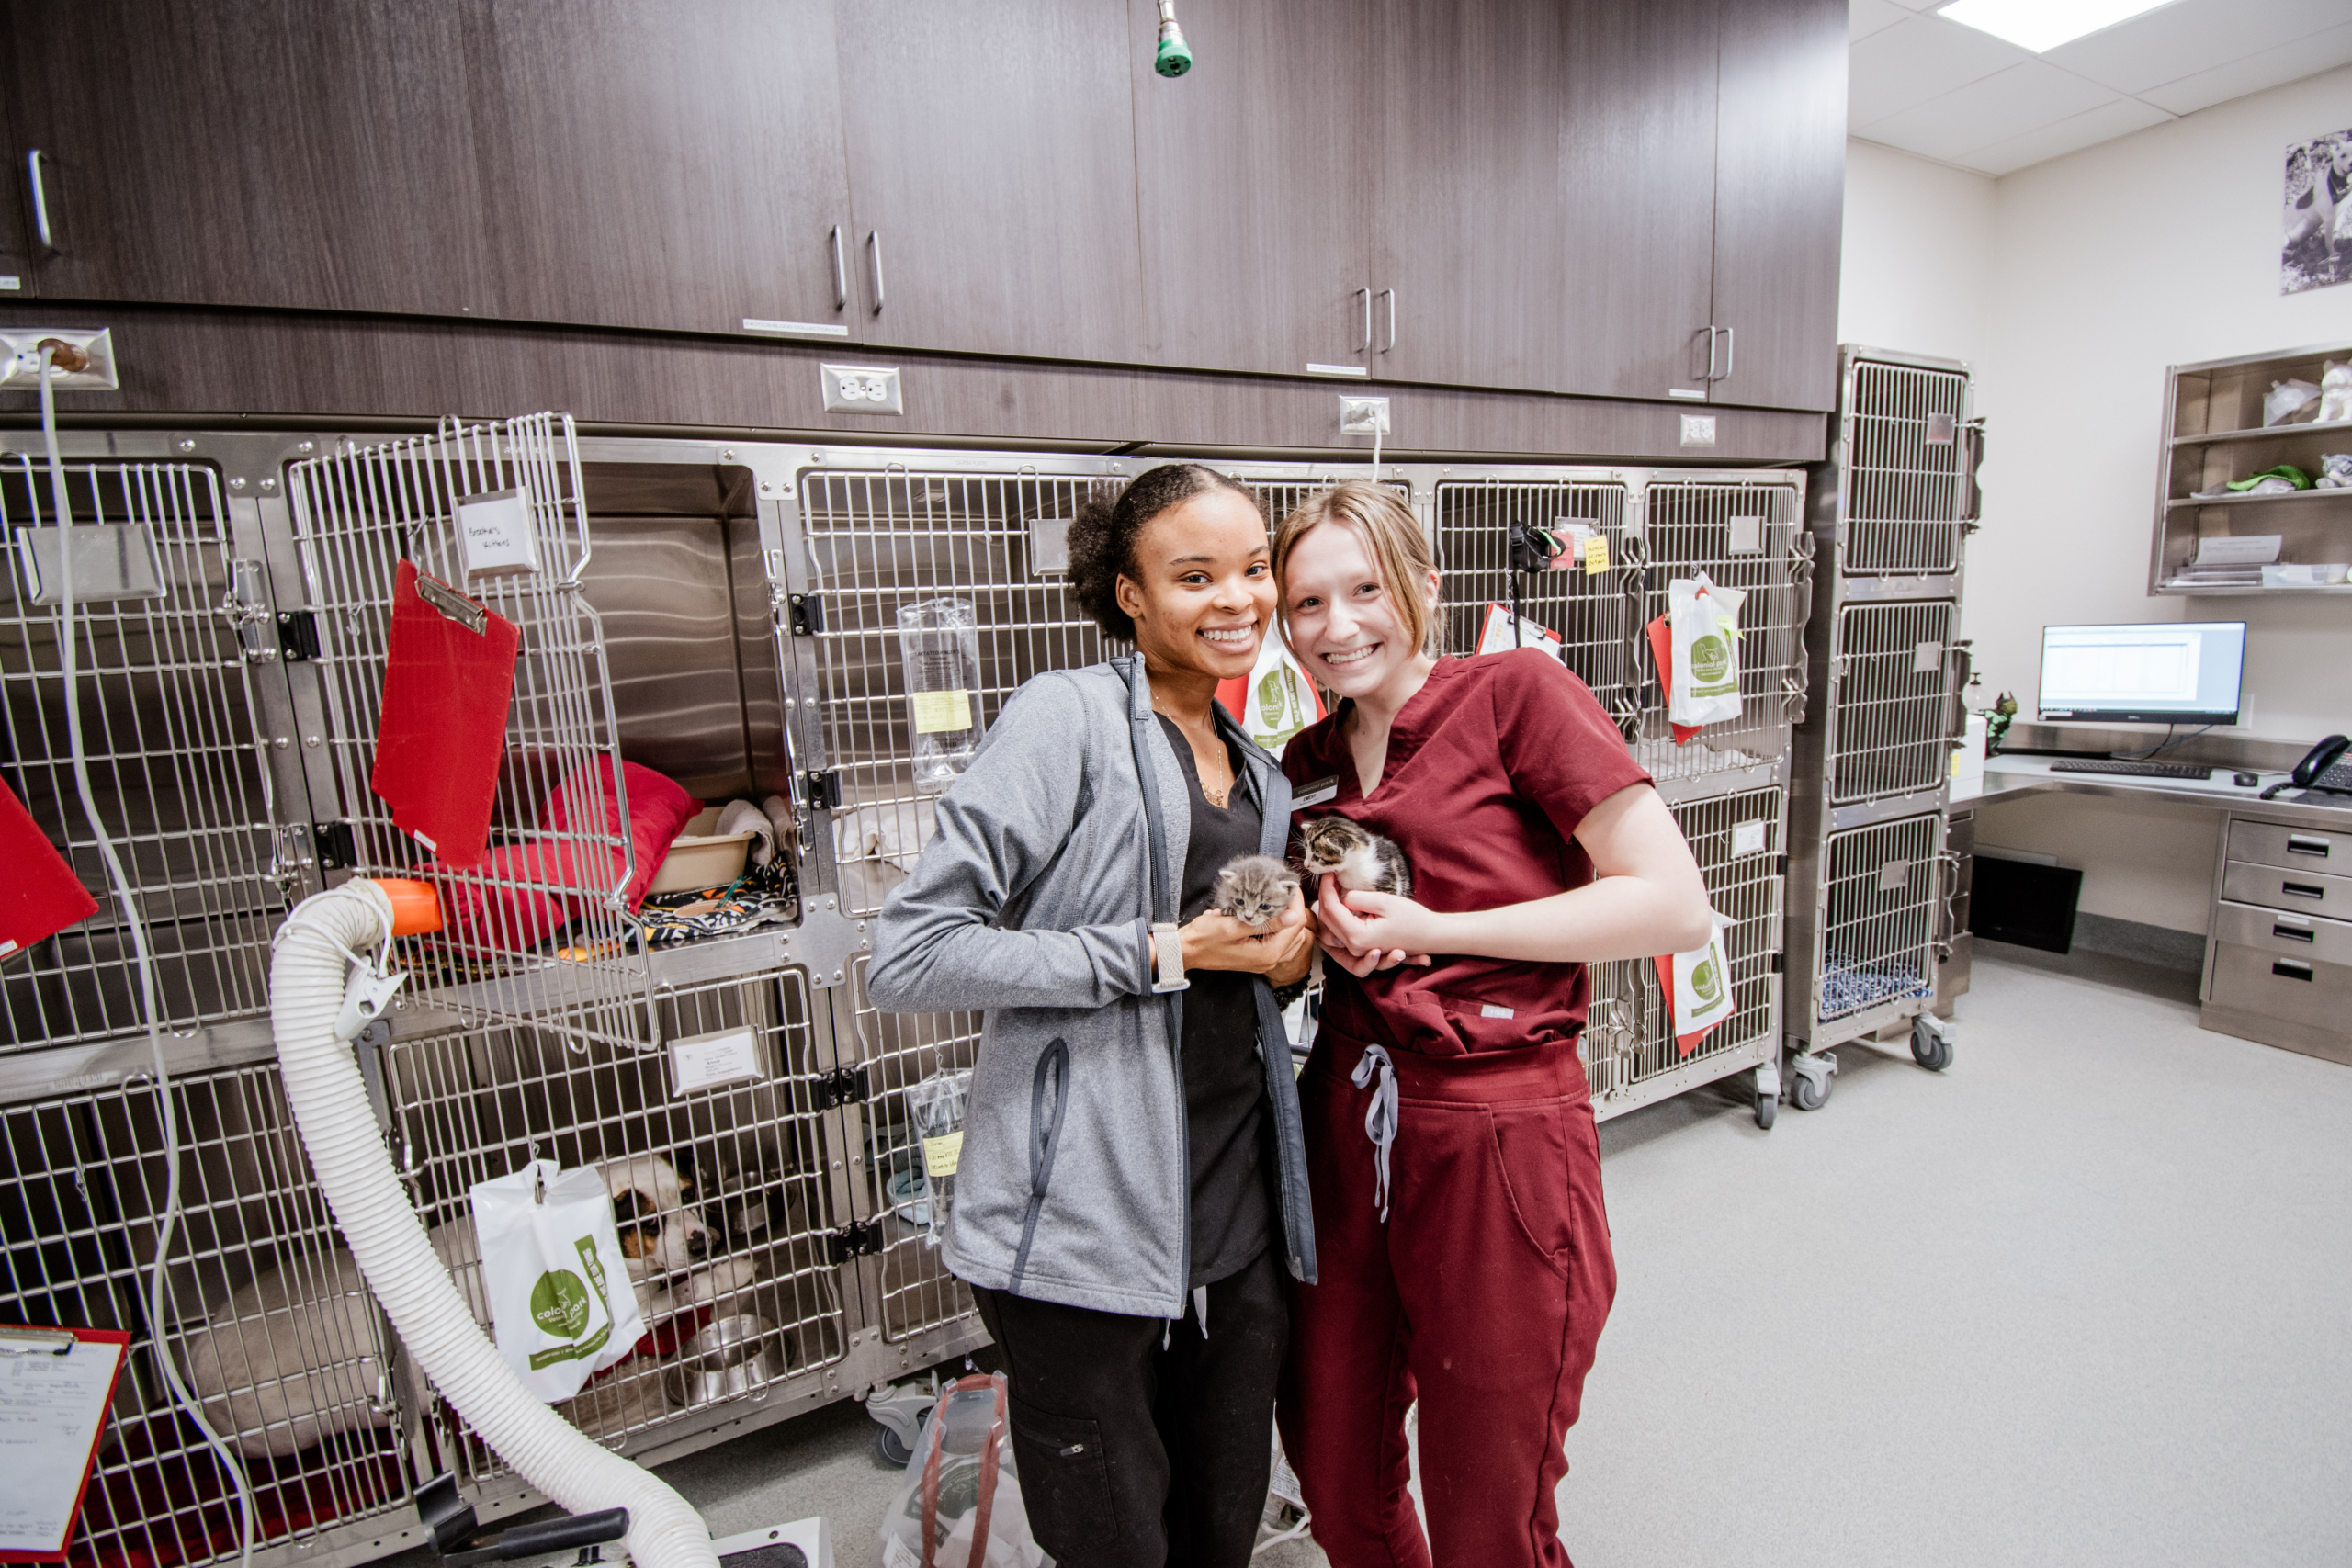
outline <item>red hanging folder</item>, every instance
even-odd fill
[[[94,914],[99,907],[59,852],[50,842],[4,779],[0,777],[0,866],[7,869],[0,877],[0,959],[6,958]]]
[[[403,561],[398,564],[379,736],[370,787],[392,807],[393,821],[451,866],[468,870],[479,864],[485,852],[520,644],[519,627]]]

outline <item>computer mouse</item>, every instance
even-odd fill
[[[2254,787],[2259,784],[2259,774],[2250,772],[2239,771],[2233,773],[2233,783],[2239,787]]]

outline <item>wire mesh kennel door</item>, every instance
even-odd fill
[[[148,1319],[147,1289],[168,1175],[153,1089],[142,1077],[117,1087],[48,1095],[0,1107],[0,1322],[127,1329],[133,1338],[89,1485],[72,1559],[85,1568],[193,1568],[239,1556],[239,1511],[232,1484],[169,1393],[156,1359],[166,1352],[246,1471],[255,1492],[257,1565],[325,1560],[337,1541],[364,1549],[388,1527],[363,1523],[404,1509],[410,1476],[392,1337],[318,1190],[272,1061],[175,1078],[183,1211],[165,1273],[162,1322]]]
[[[345,868],[364,875],[424,876],[437,884],[448,921],[441,933],[402,940],[401,955],[419,988],[470,1011],[516,1018],[571,1007],[579,1028],[616,1042],[638,1043],[650,998],[649,974],[625,894],[638,868],[602,623],[580,587],[590,555],[577,439],[569,415],[539,414],[481,425],[447,422],[435,434],[318,456],[288,468],[298,556],[318,631],[317,659],[332,768],[350,840]],[[399,827],[370,783],[380,725],[396,570],[400,561],[516,625],[521,639],[485,857],[472,868],[447,865]],[[460,504],[518,500],[524,514],[512,539],[536,556],[531,569],[469,573],[457,518]]]
[[[1932,993],[1937,919],[1946,874],[1943,853],[1944,817],[1939,810],[1832,832],[1826,840],[1819,907],[1815,912],[1820,957],[1815,1000],[1815,1047],[1860,1032],[1860,1026],[1883,1010],[1915,1012]],[[1853,1029],[1824,1032],[1820,1026],[1853,1020]]]
[[[1645,565],[1641,628],[1668,614],[1668,584],[1702,572],[1715,585],[1746,592],[1737,618],[1742,712],[1738,718],[1708,725],[1682,745],[1672,739],[1668,695],[1645,635],[1637,635],[1642,698],[1634,757],[1661,784],[1776,762],[1789,752],[1793,720],[1804,711],[1806,676],[1804,629],[1810,606],[1811,538],[1802,525],[1804,494],[1801,482],[1785,476],[1731,479],[1660,474],[1645,484],[1639,539],[1632,547]]]
[[[1849,362],[1846,425],[1847,461],[1842,468],[1844,531],[1841,567],[1848,575],[1946,574],[1958,570],[1968,516],[1976,434],[1968,424],[1969,376],[1966,370],[1856,359]]]
[[[155,545],[164,595],[77,604],[77,682],[88,770],[100,812],[128,874],[154,949],[162,1026],[173,1032],[266,1014],[267,941],[285,910],[295,875],[282,852],[254,682],[228,599],[260,583],[260,561],[235,559],[232,517],[211,468],[184,463],[69,462],[65,470],[75,524],[141,524]],[[53,524],[46,468],[24,457],[0,471],[0,526],[11,548],[0,570],[0,709],[6,727],[4,768],[10,786],[100,905],[97,913],[0,968],[0,1053],[125,1037],[145,1029],[130,943],[71,773],[56,607],[36,604],[20,566],[24,533]]]
[[[1475,655],[1491,605],[1510,613],[1515,576],[1520,615],[1559,635],[1558,654],[1612,715],[1630,723],[1636,703],[1638,674],[1634,641],[1640,602],[1639,570],[1626,557],[1629,485],[1619,476],[1535,476],[1521,479],[1497,474],[1480,479],[1441,481],[1435,488],[1435,534],[1443,615],[1442,650],[1456,656]],[[1513,573],[1510,541],[1514,529],[1544,529],[1561,540],[1598,535],[1609,565],[1600,572],[1589,571],[1583,556],[1572,548],[1552,570]]]
[[[1850,603],[1839,609],[1829,709],[1829,801],[1838,806],[1941,790],[1949,774],[1958,691],[1966,684],[1964,649],[1954,639],[1959,612],[1957,601]],[[1955,661],[1964,666],[1955,679]]]
[[[842,1205],[831,1166],[841,1156],[840,1115],[832,1108],[832,1038],[813,1010],[805,970],[794,966],[763,976],[663,989],[636,1050],[618,1046],[579,1026],[579,1010],[395,1039],[380,1048],[392,1151],[435,1248],[479,1319],[489,1324],[469,1190],[539,1157],[603,1172],[647,1332],[634,1355],[593,1379],[558,1411],[589,1435],[632,1454],[658,1447],[684,1430],[744,1417],[749,1404],[787,1404],[797,1391],[815,1392],[849,1348],[851,1313],[831,1238]],[[437,1462],[476,1481],[506,1473],[502,1463],[437,1396],[416,1391]],[[676,1044],[730,1042],[747,1075],[709,1085],[679,1080],[684,1054],[649,1048],[655,1038]],[[735,1319],[729,1349],[716,1363],[697,1335]]]

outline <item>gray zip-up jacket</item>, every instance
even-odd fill
[[[876,1005],[889,1010],[987,1010],[970,1089],[944,1258],[953,1272],[975,1285],[1097,1310],[1173,1318],[1182,1314],[1190,1269],[1189,1144],[1181,1062],[1182,991],[1154,992],[1148,925],[1175,919],[1191,824],[1185,774],[1153,715],[1139,655],[1036,677],[1012,696],[962,776],[937,804],[937,833],[883,908],[867,984]],[[1287,1040],[1271,988],[1261,977],[1257,988],[1260,1044],[1279,1168],[1283,1235],[1292,1275],[1311,1283],[1317,1275],[1300,1112]],[[1218,728],[1243,751],[1246,783],[1263,810],[1263,852],[1283,854],[1289,829],[1291,791],[1276,762],[1219,710]]]

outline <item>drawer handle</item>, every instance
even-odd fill
[[[2324,859],[2329,857],[2331,845],[2327,839],[2290,833],[2286,840],[2289,852]]]
[[[2271,971],[2274,976],[2307,982],[2314,981],[2314,971],[2312,965],[2307,963],[2290,960],[2276,960],[2271,966]]]
[[[2302,929],[2274,923],[2271,933],[2275,938],[2312,944],[2315,942],[2315,932],[2310,929]]]
[[[2315,899],[2324,899],[2327,890],[2321,886],[2282,881],[2280,888],[2282,894]]]

